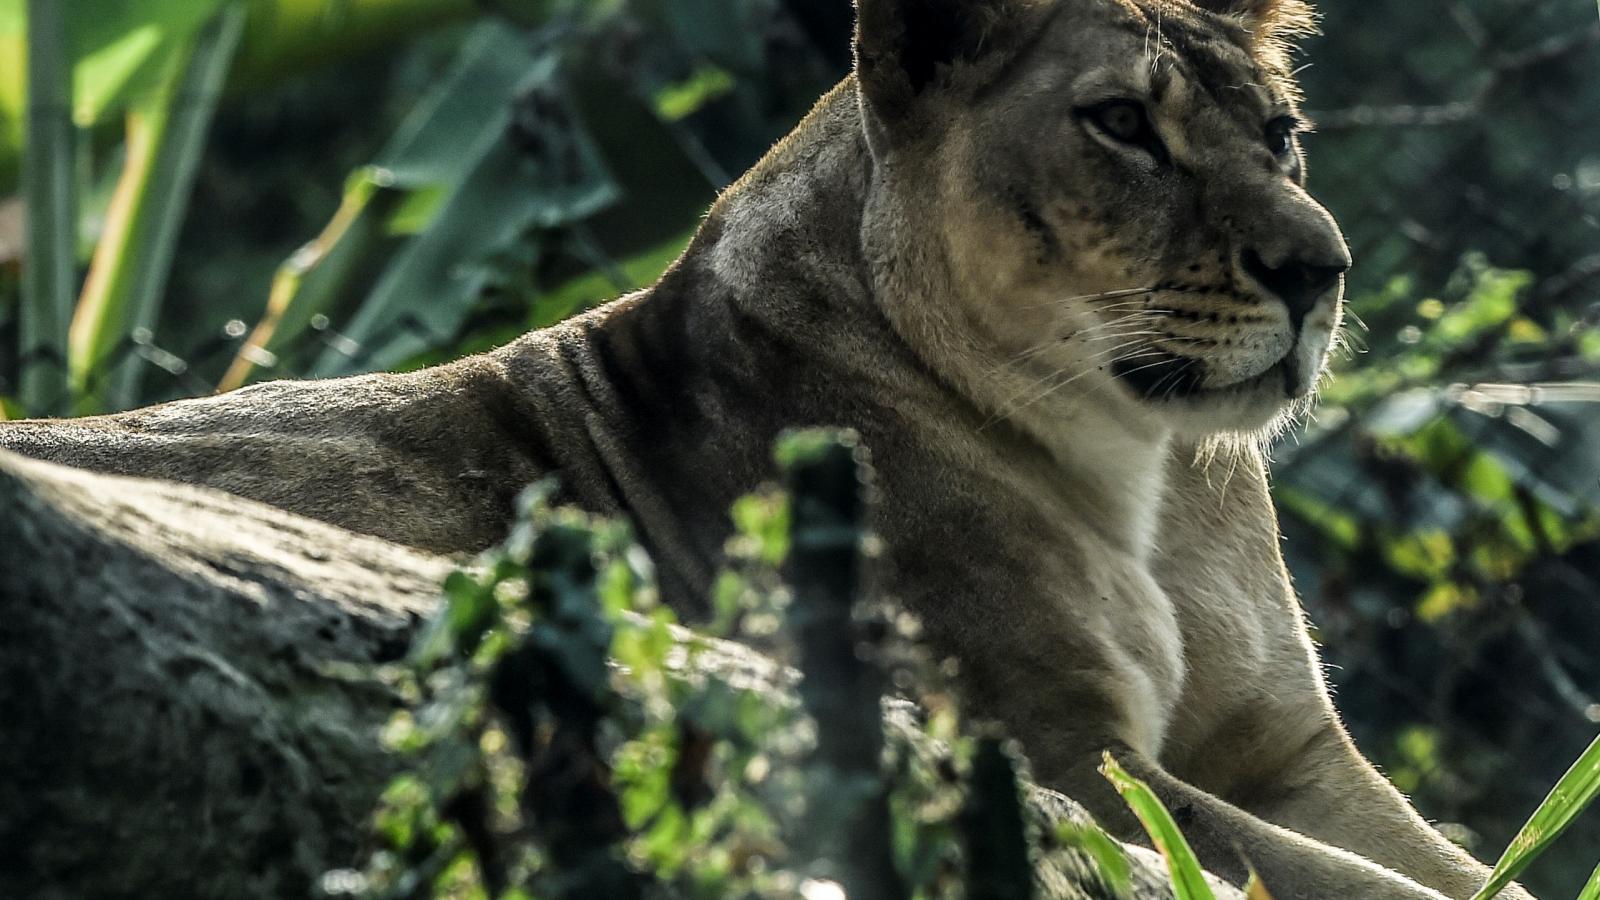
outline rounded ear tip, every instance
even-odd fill
[[[1307,0],[1190,0],[1198,7],[1216,14],[1240,18],[1280,30],[1302,30],[1315,24],[1315,13],[1312,3]]]
[[[951,72],[992,54],[992,48],[1005,46],[1006,41],[993,39],[1009,23],[1020,21],[1020,13],[1036,0],[857,0],[857,75],[872,77],[863,86],[871,93],[893,81],[914,96],[949,82]]]

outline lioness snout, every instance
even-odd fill
[[[1347,256],[1331,262],[1325,260],[1319,261],[1293,255],[1278,266],[1269,265],[1255,249],[1247,248],[1241,253],[1241,264],[1247,275],[1285,304],[1296,332],[1301,323],[1324,295],[1336,285],[1339,279],[1351,266]]]

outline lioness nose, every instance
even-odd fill
[[[1296,332],[1305,317],[1349,268],[1349,262],[1345,260],[1332,264],[1312,261],[1292,256],[1278,267],[1270,266],[1255,249],[1245,249],[1242,254],[1242,265],[1248,275],[1285,303]]]

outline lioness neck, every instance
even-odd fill
[[[966,288],[949,275],[949,261],[931,222],[938,209],[908,210],[902,205],[881,203],[886,180],[868,145],[854,80],[847,80],[822,100],[806,121],[718,202],[690,255],[735,289],[733,303],[779,323],[815,322],[819,313],[852,322],[861,365],[882,368],[886,361],[909,356],[968,412],[967,430],[1000,449],[1002,458],[1025,458],[1033,471],[1042,457],[1056,474],[1052,493],[1071,506],[1071,513],[1116,548],[1142,558],[1149,555],[1170,435],[1148,423],[1122,415],[1101,397],[1070,391],[1052,391],[1035,376],[1007,368],[961,315],[954,293]],[[805,310],[793,309],[795,294],[764,289],[764,285],[791,283],[799,276],[812,284]],[[881,342],[897,343],[894,353]]]

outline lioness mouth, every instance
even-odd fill
[[[1275,379],[1281,379],[1285,396],[1292,399],[1302,398],[1310,392],[1310,382],[1302,376],[1295,352],[1291,352],[1260,374],[1222,387],[1210,388],[1205,386],[1205,370],[1200,360],[1151,350],[1135,359],[1120,361],[1113,367],[1113,375],[1130,388],[1141,400],[1154,401],[1184,400],[1209,396],[1222,396],[1254,391]]]

